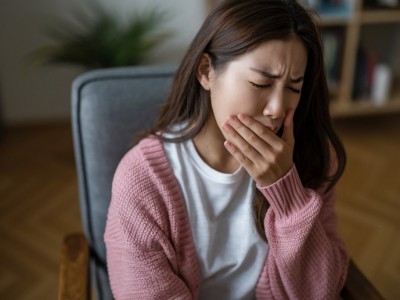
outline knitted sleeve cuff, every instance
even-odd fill
[[[309,201],[306,189],[304,188],[302,184],[295,165],[294,164],[290,171],[283,177],[276,182],[268,186],[263,187],[257,184],[257,187],[266,198],[270,204],[271,207],[279,219],[286,218],[290,216],[294,213],[301,210]]]

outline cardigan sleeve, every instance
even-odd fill
[[[271,205],[265,217],[265,228],[270,248],[265,265],[256,288],[257,299],[337,299],[345,281],[349,259],[337,232],[337,221],[334,209],[335,197],[335,190],[333,189],[326,193],[314,191],[303,187],[295,166],[288,172],[288,174],[272,185],[265,187],[258,187]]]
[[[111,203],[109,208],[104,239],[105,239],[109,277],[113,294],[116,299],[192,299],[192,294],[183,277],[179,274],[176,250],[172,244],[169,232],[168,214],[157,203],[162,202],[162,196],[157,193],[157,189],[153,189],[145,173],[145,169],[136,167],[126,156],[120,164],[115,174],[113,182]]]

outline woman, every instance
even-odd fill
[[[178,70],[169,96],[151,132],[126,154],[116,171],[105,236],[109,274],[114,296],[118,299],[286,299],[337,299],[346,277],[348,257],[336,230],[334,186],[344,170],[345,153],[330,123],[328,96],[321,45],[317,28],[309,14],[293,0],[229,0],[223,2],[208,17],[190,47]]]

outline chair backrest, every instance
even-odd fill
[[[91,248],[91,274],[98,299],[108,299],[112,298],[107,276],[105,248],[103,237],[107,213],[111,195],[111,186],[114,173],[117,166],[122,157],[133,145],[134,135],[149,128],[168,93],[176,70],[174,66],[151,66],[147,67],[128,67],[113,69],[103,69],[85,73],[74,80],[72,87],[72,121],[75,156],[77,168],[81,213],[84,232]]]

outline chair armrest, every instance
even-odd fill
[[[346,280],[345,285],[341,293],[342,299],[349,300],[363,300],[367,299],[372,300],[385,300],[381,295],[376,289],[358,268],[352,260],[351,260],[349,265],[348,272]]]
[[[72,234],[65,237],[63,242],[61,254],[61,264],[59,276],[59,291],[58,298],[59,300],[68,299],[83,299],[87,300],[90,299],[89,258],[89,246],[83,234],[79,233],[77,234]]]

